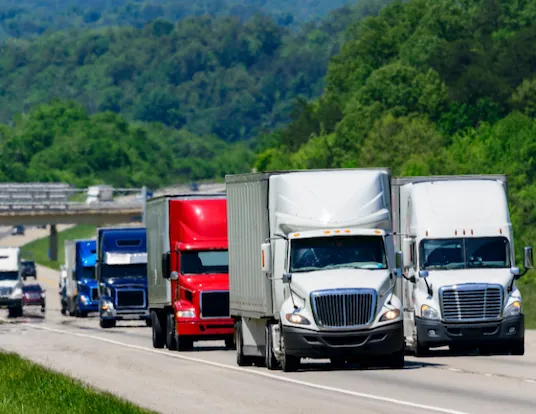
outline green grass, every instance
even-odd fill
[[[49,242],[49,237],[48,235],[40,239],[35,240],[21,247],[23,258],[33,260],[38,264],[58,270],[64,262],[64,244],[65,240],[94,238],[96,234],[96,225],[80,225],[58,232],[58,261],[53,261],[48,258]]]
[[[532,271],[526,275],[518,282],[516,283],[521,292],[522,296],[522,300],[523,312],[525,315],[525,327],[528,329],[536,329],[536,272]]]
[[[21,358],[17,354],[0,352],[0,412],[5,413],[71,413],[104,413],[108,414],[123,413],[153,413],[107,393],[102,393],[76,380],[49,370]]]

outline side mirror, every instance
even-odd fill
[[[413,259],[411,250],[412,248],[412,239],[410,238],[404,238],[402,242],[403,262],[403,266],[404,268],[408,268],[413,266]]]
[[[170,277],[171,270],[170,263],[170,252],[168,252],[162,255],[162,277],[165,279],[169,279]]]
[[[175,271],[174,271],[170,273],[170,279],[174,281],[178,280],[179,278],[179,273]]]
[[[394,273],[397,278],[403,277],[402,276],[402,267],[404,263],[404,261],[405,255],[400,251],[396,251],[395,254],[395,266]]]
[[[525,247],[524,250],[524,265],[525,269],[532,269],[533,267],[533,254],[532,247]]]
[[[262,244],[261,245],[261,262],[262,272],[265,273],[270,273],[271,271],[271,244],[269,243],[264,243]]]
[[[292,274],[290,273],[283,273],[283,275],[282,282],[286,284],[290,284],[292,280]]]
[[[428,270],[420,270],[419,273],[419,277],[423,278],[424,279],[428,278],[429,274]]]

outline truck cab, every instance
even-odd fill
[[[128,227],[126,228],[98,228],[97,233],[97,252],[96,273],[99,286],[99,304],[100,326],[104,328],[110,328],[115,326],[117,320],[145,320],[147,325],[150,326],[150,316],[148,311],[147,290],[147,256],[146,229],[142,227]]]
[[[95,276],[96,250],[96,240],[69,240],[65,242],[66,262],[66,299],[65,297],[66,307],[70,316],[82,317],[86,317],[89,312],[94,312],[98,311],[98,285]]]
[[[18,317],[23,315],[23,282],[21,272],[21,257],[20,248],[15,247],[0,248],[0,308],[7,308],[9,311],[9,317]]]
[[[515,283],[524,273],[515,264],[514,237],[508,209],[506,176],[495,176],[410,177],[393,180],[394,188],[393,192],[398,240],[404,253],[404,330],[406,345],[418,356],[429,354],[430,348],[448,345],[454,351],[467,351],[478,348],[480,352],[509,351],[515,355],[524,355],[524,319],[521,294]],[[524,264],[526,269],[532,268],[532,247],[524,247]]]

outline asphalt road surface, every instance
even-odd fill
[[[24,317],[8,320],[6,311],[0,311],[0,349],[17,353],[25,357],[159,412],[166,413],[186,412],[195,413],[410,413],[536,413],[536,331],[527,332],[525,356],[453,356],[442,350],[427,358],[407,357],[405,370],[374,369],[362,370],[357,365],[341,370],[332,369],[327,361],[305,361],[304,369],[294,374],[254,367],[242,368],[236,365],[234,351],[223,350],[223,342],[199,342],[192,353],[152,349],[151,329],[138,322],[119,323],[117,329],[100,329],[97,317],[77,318],[60,315],[57,272],[38,266],[38,281],[47,291],[47,311],[43,317],[38,308],[26,310]],[[1,244],[15,245],[23,236],[5,237]]]

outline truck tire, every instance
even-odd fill
[[[430,351],[429,347],[423,346],[418,339],[419,338],[416,338],[416,342],[414,346],[414,353],[415,357],[421,357],[428,356],[430,355]]]
[[[236,349],[236,345],[234,335],[225,339],[225,347],[230,350],[234,350]]]
[[[114,320],[110,320],[100,319],[100,327],[104,329],[112,328],[116,326],[116,321]]]
[[[283,328],[281,325],[281,334],[282,352],[283,356],[281,360],[281,367],[284,372],[294,372],[298,370],[300,365],[301,359],[300,357],[289,355],[285,349],[283,333]]]
[[[159,349],[164,348],[165,344],[165,332],[162,328],[161,323],[159,316],[156,311],[151,311],[152,333],[152,337],[153,347]],[[165,325],[164,328],[165,330]]]
[[[176,330],[175,325],[174,317],[173,313],[169,313],[167,316],[166,325],[166,346],[169,350],[173,350],[173,351],[177,350]]]
[[[279,370],[281,367],[279,362],[275,356],[273,352],[273,338],[271,326],[270,324],[267,324],[265,328],[265,364],[268,370]]]
[[[252,366],[254,362],[254,357],[244,355],[242,345],[243,347],[242,332],[242,322],[238,321],[235,328],[236,336],[236,361],[238,366]]]
[[[525,343],[524,338],[521,339],[512,341],[511,345],[510,346],[510,351],[512,355],[516,355],[520,356],[524,355],[525,351]]]
[[[9,315],[7,315],[11,318],[14,318],[23,316],[23,310],[22,306],[17,306],[15,307],[9,308]]]

